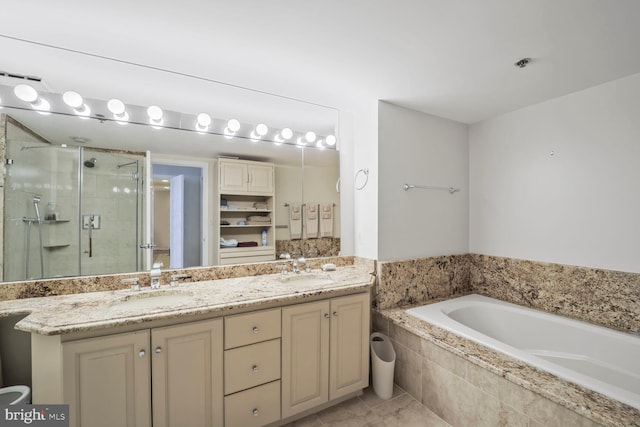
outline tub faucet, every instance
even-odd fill
[[[160,270],[163,265],[163,263],[159,262],[155,262],[157,263],[154,263],[150,271],[151,283],[151,289],[160,289],[161,270]]]

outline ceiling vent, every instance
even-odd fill
[[[15,86],[19,84],[27,84],[31,86],[39,92],[54,92],[45,81],[41,77],[21,74],[4,71],[0,71],[0,84],[11,87]]]

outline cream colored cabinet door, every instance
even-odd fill
[[[111,427],[115,426],[130,427],[151,426],[151,397],[149,339],[149,330],[134,332],[63,343],[63,387],[64,401],[70,405],[70,426],[79,427]]]
[[[246,193],[248,186],[249,176],[247,163],[232,161],[219,160],[219,185],[220,193]]]
[[[329,387],[329,401],[367,387],[369,378],[369,320],[370,314],[369,293],[331,299],[330,353],[329,363],[330,367]]]
[[[273,194],[274,190],[274,170],[273,165],[268,165],[248,164],[248,192],[250,193]]]
[[[328,300],[285,307],[282,310],[282,419],[317,406],[328,401],[329,354],[330,303]]]
[[[214,427],[223,425],[223,319],[215,319],[204,321],[151,329],[153,415],[153,427]]]

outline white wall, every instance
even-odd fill
[[[341,163],[340,170],[342,178],[341,201],[341,206],[343,210],[342,219],[348,212],[350,207],[350,197],[353,201],[353,254],[359,256],[372,259],[378,259],[378,162],[377,101],[371,100],[359,104],[349,116],[350,120],[342,120],[348,118],[346,114],[341,115],[341,129],[345,125],[340,133],[342,140],[340,159]],[[342,222],[341,226],[342,232],[341,237],[342,254],[349,255],[348,235],[351,224]],[[363,184],[361,176],[355,183],[355,174],[359,169],[369,169],[369,178],[366,186],[361,190],[356,190],[354,186]],[[350,144],[349,148],[344,146]]]
[[[470,126],[470,252],[477,253],[634,272],[640,272],[640,74],[631,76],[500,116]]]
[[[384,102],[378,103],[379,172],[378,218],[379,228],[378,259],[382,261],[463,253],[468,253],[468,125],[414,111]],[[404,183],[429,186],[457,187],[462,190],[452,195],[447,191],[440,191],[416,189],[408,191],[401,190]]]

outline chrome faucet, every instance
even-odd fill
[[[297,274],[298,274],[302,273],[299,267],[301,265],[306,265],[306,260],[304,257],[300,256],[299,258],[293,258],[292,267],[292,271]]]
[[[279,256],[280,259],[283,259],[288,261],[291,260],[292,262],[292,269],[291,271],[297,274],[301,273],[302,272],[299,268],[300,265],[306,265],[306,260],[303,256],[297,257],[293,256],[293,257],[288,253],[281,253]],[[283,275],[286,271],[286,266],[283,266],[282,274],[283,272]]]
[[[157,263],[154,263],[150,271],[151,283],[151,289],[160,289],[161,270],[160,270],[163,265],[163,263],[159,262],[155,262]]]

